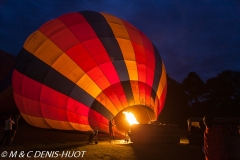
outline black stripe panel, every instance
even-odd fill
[[[156,91],[154,92],[157,92],[158,86],[161,78],[162,70],[162,60],[159,53],[157,49],[154,45],[155,44],[152,44],[154,48],[155,62],[155,71],[153,84],[152,88]]]
[[[156,91],[154,91],[153,87],[151,91],[151,96],[153,99],[154,101],[156,97]]]
[[[107,112],[105,110],[107,109],[104,107],[103,106],[100,102],[95,99],[91,107],[91,109],[92,109],[98,112],[99,113],[103,113],[103,116],[110,120],[111,119],[115,116],[112,114],[104,114]],[[91,110],[89,114],[90,116],[91,114]],[[89,115],[89,120],[91,118]]]
[[[118,63],[118,61],[123,61],[124,59],[119,45],[113,33],[111,28],[108,23],[104,17],[104,16],[97,12],[88,11],[84,11],[79,13],[82,14],[89,23],[102,43],[103,46],[106,50],[109,56],[112,61],[115,68],[119,76],[120,80],[121,81],[126,81],[126,77],[129,79],[127,68],[125,63]],[[124,78],[124,79],[120,79],[122,78]]]
[[[133,93],[132,88],[130,82],[131,81],[123,81],[122,83],[121,81],[125,94],[128,101],[129,106],[133,106],[135,104],[134,101]]]

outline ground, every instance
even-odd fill
[[[65,131],[42,129],[31,126],[27,124],[20,124],[20,125],[13,143],[9,146],[0,146],[0,159],[11,159],[15,160],[19,159],[24,160],[35,159],[33,160],[44,159],[46,160],[51,159],[115,159],[125,159],[129,160],[134,159],[139,160],[144,159],[148,159],[155,160],[153,159],[166,160],[203,160],[204,158],[200,147],[192,145],[188,145],[188,142],[183,133],[179,144],[139,144],[129,143],[125,142],[123,138],[119,138],[116,140],[109,143],[109,138],[108,134],[99,134],[98,144],[93,143],[88,145],[87,141],[90,134],[74,131]],[[2,127],[2,132],[0,132],[0,138],[2,137],[3,133],[3,127]]]

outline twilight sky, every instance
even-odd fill
[[[148,36],[151,41],[155,44],[165,64],[168,75],[177,81],[182,82],[189,72],[193,71],[197,73],[201,79],[205,81],[210,78],[214,77],[223,70],[240,70],[240,0],[0,0],[0,49],[17,56],[28,36],[46,22],[59,16],[66,13],[87,10],[109,13],[127,21],[139,29]]]

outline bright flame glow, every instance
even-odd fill
[[[123,112],[123,114],[125,114],[126,119],[130,125],[135,124],[139,124],[139,123],[136,119],[133,113],[129,112]]]

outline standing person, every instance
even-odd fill
[[[2,146],[6,138],[7,142],[6,140],[6,145],[10,145],[10,141],[12,128],[12,124],[14,124],[14,120],[13,122],[11,114],[7,120],[5,120],[5,124],[4,133],[3,137],[0,143]]]
[[[208,160],[228,160],[228,159],[225,148],[224,136],[220,127],[214,124],[213,117],[211,116],[205,116],[203,119],[203,121],[206,127],[204,134],[204,147],[205,159]]]
[[[110,141],[111,144],[111,140],[114,140],[114,135],[112,127],[114,126],[113,121],[114,120],[109,120],[109,131],[110,137],[111,138]]]
[[[21,116],[20,115],[16,115],[14,119],[15,124],[12,125],[12,131],[10,145],[12,143],[18,129],[18,122]]]

